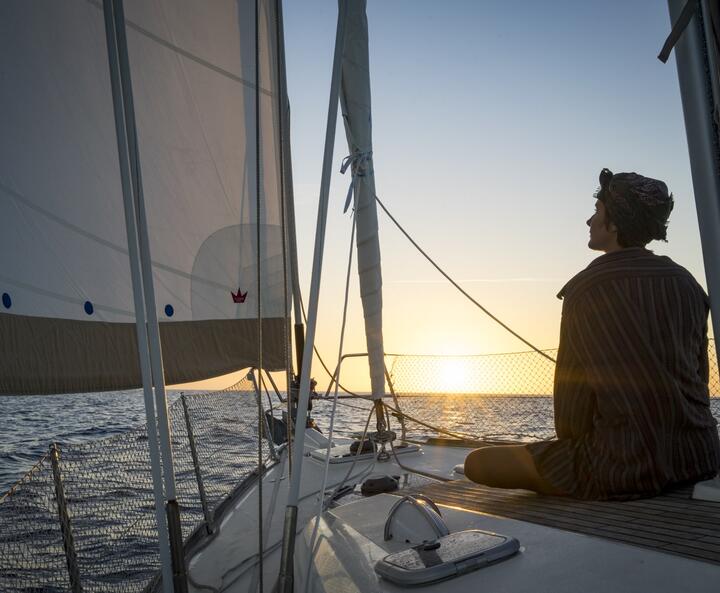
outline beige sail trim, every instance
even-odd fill
[[[11,395],[72,393],[139,388],[141,383],[134,323],[112,323],[0,314],[0,394]],[[205,379],[257,365],[258,323],[257,319],[235,319],[160,323],[165,380],[167,384],[182,383]],[[265,318],[262,325],[263,365],[266,370],[281,370],[285,368],[284,318]]]

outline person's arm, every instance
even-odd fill
[[[556,364],[553,393],[554,397],[555,425],[558,438],[575,438],[591,429],[592,425],[592,411],[594,404],[594,397],[588,387],[586,374],[578,348],[579,345],[583,302],[571,296],[566,298],[563,304],[560,332],[560,339]]]
[[[703,327],[701,344],[698,355],[698,369],[701,379],[705,384],[709,384],[709,355],[708,351],[709,347],[708,335],[708,328],[707,317],[705,317]]]

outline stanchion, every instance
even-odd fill
[[[193,465],[197,483],[203,513],[205,521],[205,527],[208,534],[212,534],[213,530],[212,521],[207,503],[206,494],[203,482],[192,426],[185,394],[181,393],[181,399],[190,448]]]
[[[54,443],[50,447],[50,454],[56,498],[65,554],[71,589],[72,593],[82,593],[83,590],[80,579],[80,574],[67,504],[62,478],[60,466],[60,449],[58,445]]]

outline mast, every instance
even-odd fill
[[[308,403],[310,394],[310,375],[315,333],[317,322],[319,297],[332,165],[339,97],[340,77],[344,45],[347,0],[339,0],[339,5],[325,141],[313,262],[307,321],[307,330],[302,361],[300,388],[296,424],[295,442],[292,454],[292,466],[294,470],[290,481],[285,518],[282,553],[278,589],[279,593],[293,593],[293,568],[299,494],[303,456]]]
[[[700,14],[696,12],[675,47],[675,53],[687,139],[706,278],[711,306],[711,313],[716,350],[720,347],[720,280],[720,268],[716,265],[720,258],[720,177],[718,139],[717,128],[713,116],[715,101],[713,97],[713,86],[708,55],[712,50],[707,44],[703,31]],[[671,22],[676,22],[686,4],[686,0],[668,0]],[[701,5],[708,16],[707,2],[703,1]]]
[[[163,590],[165,593],[186,591],[183,574],[183,557],[179,510],[176,498],[160,346],[159,327],[155,310],[152,271],[150,264],[149,246],[142,194],[129,67],[128,63],[124,15],[122,0],[104,0],[104,11],[119,157],[136,318],[137,341],[145,399],[147,426],[158,528]],[[160,474],[160,463],[158,447],[158,432],[160,437],[163,475]],[[153,403],[153,386],[155,398]]]
[[[372,125],[368,35],[366,0],[356,0],[348,5],[347,28],[342,69],[341,102],[349,155],[343,167],[350,167],[352,175],[351,186],[356,214],[357,234],[357,263],[364,320],[372,394],[376,404],[377,429],[380,433],[386,428],[381,401],[385,394],[385,372],[382,324],[382,279],[372,147]]]
[[[286,69],[284,39],[284,32],[281,2],[278,2],[277,12],[278,16],[278,48],[280,119],[280,138],[282,187],[285,209],[285,218],[288,246],[288,263],[293,309],[297,369],[299,373],[302,366],[302,357],[304,346],[304,326],[302,312],[298,262],[294,201],[290,132],[290,108],[286,85]]]

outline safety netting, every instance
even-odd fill
[[[0,500],[0,591],[7,593],[75,592],[132,593],[152,589],[159,570],[158,540],[147,434],[144,426],[137,426],[119,435],[82,444],[56,445]],[[206,516],[212,522],[218,506],[258,468],[258,418],[257,401],[252,383],[245,379],[225,390],[184,395],[169,406],[177,494],[185,542],[195,530],[206,529]],[[191,432],[195,441],[197,472],[189,437]],[[204,490],[205,505],[200,493],[200,482]]]
[[[386,355],[386,368],[394,397],[384,399],[393,419],[394,429],[407,438],[423,438],[441,435],[472,440],[530,441],[555,437],[552,394],[557,349],[467,356]],[[336,425],[348,434],[361,430],[371,403],[361,396],[342,394]],[[720,380],[714,342],[710,339],[708,348],[710,405],[714,416],[720,421]],[[323,400],[315,404],[315,415],[325,415],[331,402]]]

